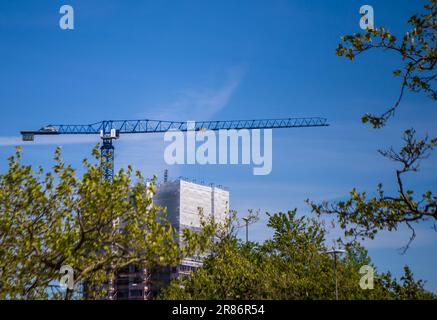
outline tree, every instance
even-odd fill
[[[297,216],[295,210],[285,213],[277,213],[269,216],[268,227],[273,229],[274,235],[263,244],[252,242],[242,242],[230,233],[212,246],[211,253],[206,259],[203,266],[192,273],[190,277],[172,281],[169,287],[161,292],[161,299],[241,299],[245,300],[258,299],[334,299],[333,266],[332,257],[324,252],[328,249],[324,246],[326,229],[318,220]],[[356,244],[347,250],[345,257],[339,259],[337,266],[340,299],[400,299],[408,296],[400,294],[402,286],[388,274],[375,272],[375,284],[373,290],[362,290],[359,285],[361,275],[358,270],[364,265],[373,266],[367,252],[362,246]],[[411,274],[411,285],[407,286],[417,295],[410,298],[424,298],[426,292],[423,288],[423,282],[415,282]],[[426,298],[434,298],[431,293]]]
[[[62,160],[59,147],[55,153],[55,164],[52,171],[45,173],[41,167],[35,172],[31,166],[22,164],[22,151],[18,147],[15,155],[9,157],[9,170],[0,177],[0,299],[33,299],[62,298],[69,299],[78,296],[81,284],[86,283],[88,288],[93,288],[86,293],[88,298],[106,298],[108,294],[108,282],[113,276],[114,270],[133,264],[148,268],[160,265],[174,265],[183,258],[207,247],[215,227],[204,219],[204,228],[198,233],[187,230],[182,231],[182,247],[178,242],[176,232],[166,217],[165,211],[151,202],[155,187],[152,180],[149,184],[138,171],[134,172],[130,165],[126,170],[120,169],[112,181],[104,180],[103,163],[99,165],[83,160],[84,174],[79,179],[74,169]],[[67,265],[74,269],[74,289],[63,292],[59,289],[60,268]],[[101,160],[97,147],[93,151],[94,160]]]
[[[415,14],[408,19],[408,22],[411,26],[411,30],[405,33],[401,41],[384,27],[374,29],[368,28],[364,34],[358,33],[351,35],[346,35],[342,37],[344,44],[338,44],[336,51],[338,56],[343,56],[352,60],[357,56],[367,51],[374,49],[380,49],[392,52],[400,56],[403,63],[402,67],[393,71],[394,75],[401,77],[401,88],[398,98],[395,103],[380,115],[366,114],[361,118],[364,123],[369,122],[376,128],[380,128],[386,124],[389,118],[393,116],[400,104],[406,88],[412,92],[421,92],[427,94],[433,101],[437,100],[437,89],[434,87],[437,82],[437,75],[435,71],[437,60],[437,48],[435,47],[437,39],[437,32],[436,34],[437,23],[435,19],[437,14],[437,0],[429,0],[428,4],[424,6],[425,12],[421,14]]]
[[[381,155],[400,164],[400,168],[395,173],[398,192],[394,195],[388,195],[384,192],[382,184],[378,185],[376,196],[368,198],[366,192],[359,192],[354,188],[350,193],[349,199],[333,203],[324,202],[320,204],[307,200],[313,211],[319,215],[326,214],[336,215],[346,237],[352,237],[352,242],[358,238],[373,238],[381,230],[396,230],[401,224],[405,224],[411,231],[410,242],[404,247],[406,251],[415,237],[415,231],[412,224],[429,220],[437,222],[437,198],[430,190],[417,197],[412,189],[407,188],[403,179],[407,173],[418,172],[421,160],[426,159],[437,144],[437,139],[430,139],[426,138],[419,139],[415,137],[415,130],[411,128],[404,132],[404,145],[398,153],[392,147],[388,150],[378,150]],[[346,57],[352,60],[358,55],[372,49],[381,49],[396,53],[401,57],[404,65],[393,72],[402,78],[399,97],[393,105],[380,115],[366,114],[361,118],[364,123],[369,122],[376,128],[382,128],[394,114],[400,104],[406,89],[412,92],[420,92],[425,94],[433,101],[437,100],[437,92],[435,86],[437,80],[436,65],[437,61],[436,34],[437,23],[435,19],[437,14],[437,0],[430,0],[428,4],[424,6],[425,12],[411,16],[408,21],[412,28],[400,40],[383,27],[376,29],[367,29],[364,34],[358,33],[341,37],[344,43],[337,46],[337,55]]]

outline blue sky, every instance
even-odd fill
[[[0,1],[0,101],[2,120],[0,128],[0,172],[6,169],[6,157],[13,152],[13,146],[21,143],[17,132],[23,129],[36,129],[48,123],[90,123],[106,119],[127,119],[146,118],[183,121],[322,116],[329,118],[329,128],[286,129],[273,131],[273,172],[266,176],[253,176],[251,166],[197,165],[169,166],[170,177],[185,176],[227,186],[231,193],[231,207],[243,214],[250,208],[271,212],[298,208],[301,214],[312,215],[303,200],[339,200],[353,187],[373,193],[377,182],[383,182],[389,192],[395,190],[394,177],[395,165],[377,154],[376,149],[400,145],[403,130],[414,126],[420,134],[436,135],[437,112],[431,100],[416,94],[407,94],[395,117],[385,129],[375,130],[361,124],[360,117],[364,112],[377,112],[394,103],[399,90],[399,81],[391,73],[399,64],[397,57],[387,52],[369,52],[352,63],[334,55],[340,35],[359,31],[359,7],[370,3],[375,9],[375,26],[384,25],[395,33],[405,32],[407,17],[421,9],[423,1],[383,0],[364,2],[355,0],[329,1],[284,1],[225,0],[217,1],[123,1],[107,0],[67,1],[75,10],[75,31],[62,31],[58,25],[60,7],[65,1],[19,1]],[[418,237],[404,256],[397,251],[408,241],[408,230],[401,228],[397,233],[386,233],[366,244],[377,266],[398,276],[405,264],[409,264],[417,276],[428,281],[427,287],[437,291],[437,235],[428,224],[417,225]],[[116,143],[116,167],[130,163],[145,174],[161,176],[166,165],[163,159],[164,143],[162,135],[122,136]],[[80,169],[81,159],[87,156],[99,137],[72,137],[40,138],[36,143],[24,145],[26,163],[49,166],[54,147],[62,144],[65,159]],[[423,164],[420,172],[407,178],[408,185],[419,191],[437,189],[436,159],[434,155]],[[263,220],[251,229],[251,239],[261,240],[269,235]]]

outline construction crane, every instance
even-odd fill
[[[146,119],[142,120],[106,120],[86,125],[51,125],[45,126],[38,130],[32,131],[21,131],[23,141],[33,141],[36,135],[72,135],[85,134],[94,135],[99,134],[102,141],[101,150],[101,158],[104,178],[108,180],[112,180],[114,173],[114,149],[113,140],[118,139],[121,134],[161,133],[173,130],[178,130],[183,132],[192,131],[197,131],[201,132],[208,130],[255,129],[298,128],[309,127],[321,127],[328,126],[327,119],[318,117],[310,118],[296,118],[274,119],[250,120],[212,121],[190,121],[186,122],[153,120]],[[109,299],[113,299],[113,290],[115,290],[110,279],[110,295]],[[165,180],[169,174],[165,174]]]
[[[32,131],[21,131],[23,141],[33,141],[35,135],[60,135],[99,134],[102,140],[101,151],[102,161],[104,161],[103,169],[105,178],[111,180],[114,173],[114,149],[113,140],[118,139],[121,134],[158,133],[166,132],[170,130],[178,130],[183,132],[190,131],[220,130],[241,129],[265,129],[288,128],[319,127],[328,126],[327,119],[318,117],[311,117],[309,118],[262,119],[260,120],[244,120],[187,122],[173,121],[151,120],[147,119],[141,120],[106,120],[86,125],[51,125],[45,126],[38,130]]]

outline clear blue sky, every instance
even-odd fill
[[[391,53],[367,53],[352,63],[334,55],[340,35],[359,31],[359,7],[364,4],[374,5],[376,26],[385,25],[396,34],[405,31],[407,17],[421,9],[423,1],[394,0],[362,1],[353,0],[331,1],[322,0],[270,1],[241,0],[155,1],[19,1],[0,1],[0,102],[1,110],[0,143],[0,171],[6,170],[6,158],[20,142],[18,132],[23,129],[36,129],[48,123],[90,123],[105,119],[161,118],[170,120],[237,119],[319,116],[327,117],[332,125],[328,128],[279,130],[273,132],[273,172],[267,176],[253,176],[250,166],[173,166],[169,168],[172,178],[181,175],[228,186],[231,192],[231,207],[243,214],[250,208],[273,212],[298,207],[301,214],[311,215],[303,200],[334,200],[343,198],[353,186],[371,193],[378,182],[383,182],[389,191],[395,190],[394,179],[395,164],[380,157],[376,149],[399,144],[402,131],[412,126],[421,134],[436,136],[437,111],[431,101],[419,95],[408,94],[395,118],[386,128],[376,131],[360,123],[360,116],[366,112],[377,112],[392,104],[398,93],[400,82],[391,74],[400,61]],[[437,291],[437,234],[427,225],[419,225],[417,239],[406,254],[400,255],[397,249],[407,244],[408,230],[382,235],[367,245],[378,268],[399,275],[404,264],[409,264],[417,276],[428,281],[427,287]],[[161,175],[165,165],[163,158],[164,143],[162,135],[152,136],[124,137],[116,142],[116,167],[132,164],[146,175]],[[62,145],[65,159],[79,168],[82,158],[87,156],[99,137],[59,137],[39,140],[34,145],[25,145],[25,162],[49,167],[55,145]],[[437,189],[436,155],[424,162],[419,173],[408,177],[408,184],[419,191]],[[61,4],[71,4],[75,10],[75,31],[63,31],[58,27]],[[250,230],[252,239],[261,240],[270,235],[261,221]]]

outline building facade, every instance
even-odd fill
[[[213,216],[215,221],[222,224],[227,219],[229,212],[229,192],[220,186],[206,185],[197,183],[182,179],[172,181],[167,181],[156,185],[153,200],[154,204],[166,209],[168,218],[172,225],[179,234],[186,228],[196,231],[200,230],[201,226],[201,211],[206,219]],[[161,288],[167,286],[172,279],[187,276],[194,270],[202,265],[202,257],[190,257],[185,259],[175,267],[161,267],[154,270],[147,270],[139,268],[133,266],[129,266],[117,272],[115,294],[115,299],[139,299],[137,300],[149,299],[156,296]]]

